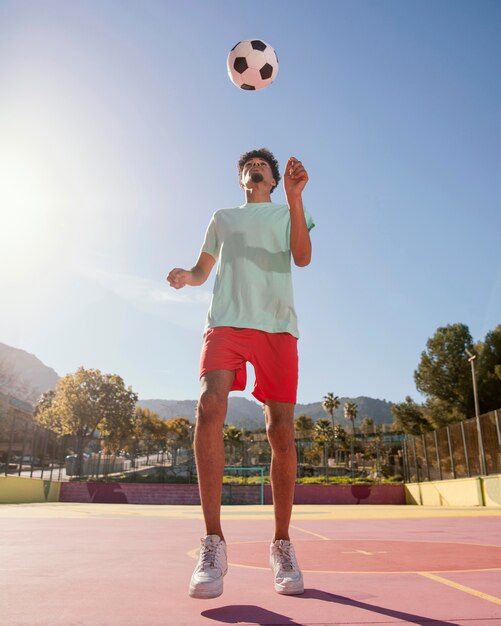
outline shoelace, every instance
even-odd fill
[[[278,559],[280,563],[280,568],[285,571],[294,571],[294,562],[292,552],[292,546],[285,546],[280,542],[274,546],[277,553]]]
[[[211,542],[207,542],[203,541],[201,549],[201,566],[204,570],[206,566],[213,567],[215,566],[218,556],[217,552],[218,552],[219,543],[215,544]]]

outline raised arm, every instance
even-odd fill
[[[307,266],[311,260],[312,247],[309,233],[304,213],[304,209],[302,199],[302,192],[308,181],[308,175],[304,167],[300,161],[294,157],[290,157],[287,163],[284,175],[284,189],[290,212],[291,227],[290,234],[290,243],[292,256],[295,264],[302,267]]]
[[[195,265],[191,270],[187,270],[180,268],[175,268],[170,271],[167,277],[167,280],[172,288],[179,289],[185,287],[186,285],[195,286],[202,285],[207,279],[216,261],[216,259],[211,255],[202,251]]]

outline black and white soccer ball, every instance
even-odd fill
[[[279,66],[278,59],[275,51],[272,46],[261,40],[257,39],[240,41],[233,47],[228,56],[227,63],[228,74],[232,82],[241,89],[246,90],[260,90],[270,85],[275,79],[277,75]]]

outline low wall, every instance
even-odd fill
[[[78,502],[142,504],[200,505],[198,484],[158,484],[136,483],[103,483],[81,482],[70,482],[61,484],[60,502]],[[261,497],[260,486],[256,485],[245,485],[241,486],[223,485],[222,504],[260,504]]]
[[[403,484],[380,484],[328,485],[315,484],[311,485],[301,485],[296,485],[294,501],[295,504],[385,504],[405,504],[405,490]]]
[[[200,505],[198,485],[169,484],[70,482],[62,483],[60,501],[65,502],[126,503],[133,504],[169,504]],[[405,504],[405,490],[403,484],[386,484],[384,485],[296,485],[294,504]],[[260,502],[260,485],[223,485],[222,504],[256,504]],[[270,485],[264,485],[264,503],[272,504],[272,494]]]
[[[32,478],[27,478],[12,476],[0,476],[0,504],[15,504],[26,503],[49,502],[58,502],[60,494],[60,483],[53,481],[44,480]]]
[[[196,505],[200,504],[198,485],[194,484],[157,484],[135,483],[103,483],[81,482],[68,482],[61,484],[60,502],[67,502],[143,504],[171,504]]]
[[[294,504],[408,504],[434,506],[486,506],[501,507],[501,475],[483,477],[419,483],[371,485],[296,485]],[[200,505],[198,484],[167,484],[59,482],[11,476],[0,476],[0,503],[60,502],[83,502],[149,504],[173,504]],[[255,485],[223,485],[223,504],[255,504],[260,502],[260,487]],[[272,504],[271,486],[264,485],[264,504]]]
[[[405,485],[406,503],[411,504],[430,506],[470,506],[474,507],[487,506],[501,506],[501,475],[490,476],[441,481],[434,481],[418,483],[410,483]]]

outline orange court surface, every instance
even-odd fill
[[[87,626],[192,626],[226,624],[291,625],[323,625],[416,624],[434,626],[501,626],[501,508],[480,508],[356,505],[295,505],[290,533],[305,579],[305,593],[299,597],[276,595],[268,562],[269,542],[273,528],[272,506],[223,506],[223,520],[228,549],[229,568],[222,597],[207,601],[188,598],[188,586],[203,529],[201,510],[198,506],[107,504],[46,503],[0,505],[0,625]]]

